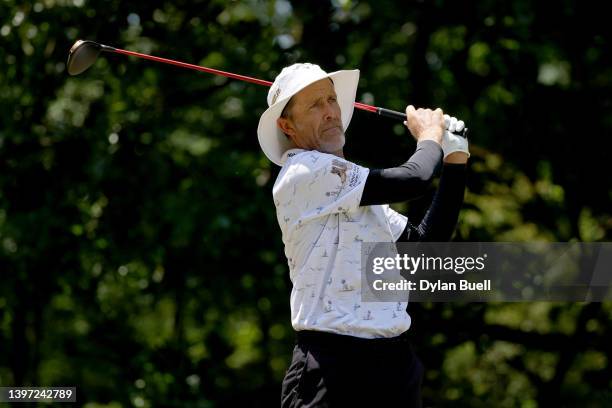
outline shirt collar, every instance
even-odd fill
[[[291,157],[295,156],[295,155],[305,151],[304,149],[294,148],[293,148],[284,152],[284,153],[281,158],[281,164],[284,165],[287,160]]]

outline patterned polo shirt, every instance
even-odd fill
[[[282,159],[283,165],[273,188],[273,196],[293,286],[290,299],[292,327],[296,330],[316,330],[367,338],[392,337],[399,335],[410,327],[411,319],[406,310],[407,302],[361,302],[361,242],[395,242],[406,226],[407,218],[385,205],[359,206],[368,173],[368,169],[334,155],[299,149],[291,149],[285,153]]]

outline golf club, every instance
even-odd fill
[[[272,82],[219,70],[173,60],[116,48],[87,40],[79,40],[70,48],[67,64],[67,69],[69,74],[74,76],[83,72],[93,65],[101,52],[107,52],[126,55],[150,60],[208,73],[227,77],[260,85],[271,86]],[[379,107],[368,105],[363,103],[355,102],[354,104],[355,108],[375,113],[381,116],[389,117],[403,122],[407,119],[406,114],[401,112]],[[458,135],[467,137],[468,128],[464,128]]]

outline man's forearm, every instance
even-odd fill
[[[466,164],[457,164],[445,163],[443,169],[438,189],[427,212],[418,226],[414,226],[409,222],[406,228],[398,240],[399,241],[419,241],[442,242],[450,240],[457,223],[460,210],[463,203],[467,169]]]
[[[439,144],[430,140],[425,140],[417,144],[417,149],[407,162],[398,167],[392,168],[371,170],[366,181],[360,204],[362,206],[384,204],[410,200],[422,196],[431,182],[442,160],[442,150]]]

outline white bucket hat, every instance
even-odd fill
[[[268,93],[267,102],[269,107],[260,117],[258,128],[258,139],[261,147],[266,156],[277,165],[282,166],[281,157],[285,151],[296,147],[292,142],[277,126],[277,120],[291,97],[309,85],[324,78],[331,78],[333,82],[341,112],[342,127],[344,131],[348,128],[353,112],[359,77],[359,70],[344,70],[328,73],[322,70],[318,65],[307,63],[298,63],[284,68],[276,78]]]

